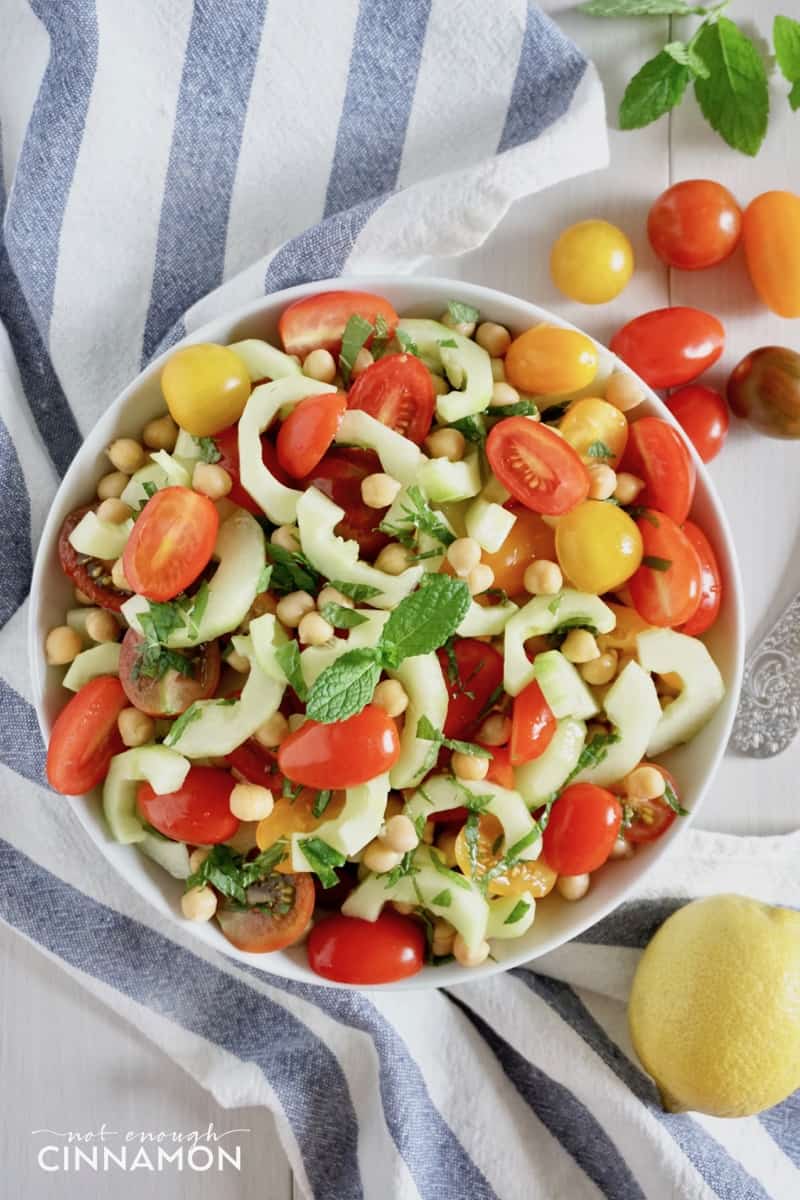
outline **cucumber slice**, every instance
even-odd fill
[[[526,653],[524,643],[529,638],[548,634],[565,624],[590,626],[600,633],[610,632],[614,627],[616,619],[611,609],[596,596],[566,588],[556,596],[536,596],[507,623],[505,630],[505,653],[504,686],[509,695],[516,696],[534,677],[534,668]]]
[[[591,717],[598,711],[598,706],[590,690],[572,663],[568,661],[562,653],[556,650],[551,650],[537,655],[534,661],[534,677],[555,717],[559,719],[569,717],[584,719]]]
[[[402,319],[396,328],[411,338],[423,356],[435,366],[441,365],[455,390],[437,398],[437,413],[443,422],[448,423],[485,410],[490,402],[494,383],[489,355],[476,343],[436,321],[425,319]]]
[[[516,515],[499,504],[489,501],[480,496],[468,507],[465,519],[467,534],[476,540],[483,549],[490,553],[496,553],[501,547],[516,521]]]
[[[377,453],[385,472],[406,486],[416,483],[419,469],[427,460],[416,444],[361,410],[351,409],[343,415],[334,439],[337,444],[352,445],[373,449]]]
[[[647,755],[652,756],[659,755],[674,746],[689,740],[709,721],[725,694],[725,689],[722,677],[706,646],[697,639],[670,629],[655,629],[637,635],[637,645],[639,661],[645,669],[659,674],[678,673],[684,686],[682,692],[665,707],[647,745]]]
[[[617,782],[635,768],[644,756],[661,716],[661,709],[655,687],[650,677],[637,663],[632,661],[624,669],[607,693],[605,700],[605,713],[622,740],[610,746],[603,761],[582,771],[576,778],[581,782],[586,781],[605,787]]]
[[[209,583],[208,597],[205,610],[196,626],[189,622],[169,635],[168,644],[170,648],[188,648],[211,640],[238,627],[247,615],[257,594],[259,577],[266,561],[264,533],[255,518],[245,510],[237,507],[219,527],[214,553],[219,565]],[[138,615],[149,608],[145,597],[135,595],[123,604],[122,612],[129,625],[138,633],[142,633]]]
[[[175,457],[187,464],[199,461],[202,455],[200,440],[180,427],[179,429],[173,453]]]
[[[252,382],[266,379],[273,380],[302,375],[302,369],[297,359],[282,352],[265,341],[258,339],[247,339],[228,345],[244,363]]]
[[[175,750],[159,745],[150,745],[129,750],[112,757],[103,788],[102,802],[104,814],[113,838],[118,842],[127,844],[144,841],[146,832],[136,812],[137,783],[145,779],[159,795],[167,794],[180,788],[190,768],[190,762]]]
[[[431,653],[407,658],[396,670],[387,672],[391,677],[400,681],[409,697],[409,703],[400,740],[400,755],[390,773],[391,786],[398,789],[416,786],[434,765],[438,756],[439,748],[437,743],[416,737],[417,724],[421,716],[426,715],[436,728],[442,728],[446,718],[449,699],[446,685],[437,655]]]
[[[549,745],[540,757],[515,769],[514,776],[516,786],[529,808],[535,809],[546,803],[551,796],[562,788],[566,780],[576,766],[585,742],[586,726],[583,721],[570,718],[560,720]]]
[[[536,900],[529,892],[524,894],[501,897],[489,901],[489,915],[486,934],[487,939],[511,939],[524,935],[533,924],[536,912]],[[506,922],[514,914],[520,901],[527,903],[529,907],[511,923]]]
[[[183,464],[163,450],[151,453],[150,457],[155,464],[162,469],[166,478],[165,486],[169,487],[174,486],[191,487],[191,474]],[[192,470],[193,472],[194,461],[192,461]]]
[[[144,838],[137,843],[139,849],[148,857],[160,866],[174,878],[181,880],[187,879],[191,873],[189,861],[189,852],[186,844],[163,837],[148,830],[144,830]]]
[[[156,463],[151,461],[138,470],[129,480],[120,497],[123,502],[127,504],[136,512],[148,498],[148,493],[143,486],[146,482],[157,490],[167,486],[167,476],[163,468]]]
[[[362,785],[347,789],[344,807],[337,817],[324,822],[314,830],[313,837],[323,841],[341,854],[349,857],[357,853],[376,837],[382,827],[389,790],[389,777],[387,772]],[[291,840],[291,850],[292,866],[295,871],[308,871],[312,869],[302,850],[301,841],[310,835],[306,833],[293,833]]]
[[[118,676],[121,645],[115,641],[98,644],[79,653],[70,665],[62,682],[64,687],[75,692],[94,678],[107,675]]]
[[[424,569],[419,565],[410,567],[399,575],[392,576],[360,560],[358,543],[354,540],[346,541],[335,534],[335,527],[344,516],[344,511],[313,487],[302,494],[297,504],[296,513],[303,550],[314,567],[328,579],[379,588],[379,593],[368,601],[374,607],[392,609],[417,586]]]
[[[462,460],[453,462],[445,458],[426,459],[419,467],[416,478],[419,485],[432,502],[439,503],[461,501],[477,495],[481,488],[480,463],[477,451],[473,451]]]
[[[335,392],[336,388],[301,375],[293,375],[256,387],[252,392],[238,424],[238,445],[240,465],[240,481],[247,492],[275,524],[292,524],[296,521],[297,503],[302,493],[279,482],[268,469],[262,459],[261,435],[282,408],[291,408],[309,396]]]
[[[106,560],[115,560],[122,554],[133,526],[133,520],[128,520],[118,524],[100,520],[94,511],[87,511],[69,535],[69,540],[74,549],[79,553]]]
[[[483,780],[476,783],[465,781],[456,782],[452,776],[439,775],[431,778],[407,801],[404,811],[414,822],[421,816],[428,818],[432,813],[451,809],[465,805],[466,793],[486,802],[483,810],[495,815],[503,827],[504,833],[503,854],[538,828],[518,791],[503,788],[496,784]],[[542,841],[539,835],[520,854],[521,860],[532,860],[538,858],[541,852]]]
[[[501,604],[492,606],[485,606],[479,605],[473,601],[470,605],[466,615],[456,631],[460,637],[472,637],[495,636],[502,634],[511,618],[519,611],[518,606],[510,601],[506,601]]]

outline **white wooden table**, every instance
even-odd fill
[[[670,274],[652,255],[645,234],[645,214],[654,197],[673,181],[702,175],[726,183],[742,203],[769,187],[800,190],[800,166],[796,154],[800,115],[792,118],[778,89],[774,89],[774,112],[766,144],[755,162],[727,149],[703,123],[691,99],[671,118],[636,133],[611,132],[612,162],[610,170],[563,184],[517,205],[481,249],[461,260],[433,262],[430,273],[468,279],[536,300],[604,339],[633,314],[669,304],[691,304],[714,311],[726,324],[729,348],[710,382],[721,383],[740,356],[760,344],[786,344],[800,350],[800,326],[773,316],[757,303],[747,280],[741,253],[711,272]],[[4,928],[0,932],[0,1078],[13,1085],[14,1104],[5,1103],[0,1132],[0,1164],[16,1195],[31,1200],[92,1200],[109,1195],[107,1175],[42,1174],[36,1167],[30,1130],[69,1119],[69,1128],[97,1128],[103,1119],[116,1128],[203,1129],[213,1120],[219,1128],[252,1128],[242,1174],[191,1174],[192,1198],[286,1200],[293,1196],[291,1174],[268,1115],[258,1110],[224,1112],[186,1076],[107,1009]],[[745,586],[750,637],[765,629],[800,585],[797,557],[800,510],[800,446],[762,438],[736,423],[712,474],[726,504],[736,538]],[[548,248],[557,232],[573,220],[599,215],[622,225],[634,243],[638,267],[631,285],[614,303],[594,310],[566,302],[553,288],[547,273]],[[795,797],[800,745],[763,763],[727,756],[698,822],[700,827],[737,833],[770,834],[797,828],[800,805]],[[567,32],[595,59],[605,83],[612,122],[625,80],[665,42],[666,21],[600,22],[568,11],[558,18]],[[147,1193],[172,1200],[185,1192],[174,1175],[147,1174]],[[142,1196],[141,1178],[115,1172],[114,1187],[117,1200]],[[774,14],[792,7],[784,2],[760,0],[757,21],[762,32],[770,28]]]

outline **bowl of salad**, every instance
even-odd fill
[[[440,279],[375,277],[304,285],[257,301],[196,331],[153,363],[116,400],[86,440],[59,489],[43,533],[33,574],[30,643],[36,707],[46,741],[48,782],[67,796],[101,852],[160,913],[182,920],[206,944],[284,977],[337,986],[437,987],[509,968],[563,944],[619,905],[690,821],[724,751],[741,681],[743,615],[737,567],[727,522],[704,467],[658,396],[602,345],[535,305],[489,289]]]

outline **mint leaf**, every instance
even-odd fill
[[[205,463],[213,464],[218,462],[222,456],[214,439],[210,437],[195,437],[194,440],[197,445],[200,452],[200,459]]]
[[[453,348],[458,349],[458,344],[454,338],[448,338],[444,339],[439,339],[438,344],[440,348]]]
[[[308,696],[308,690],[302,672],[299,647],[297,642],[293,639],[275,648],[275,657],[289,684],[301,701],[305,701]]]
[[[655,571],[664,572],[668,571],[672,565],[672,560],[656,556],[644,555],[641,561],[642,565],[650,568]]]
[[[348,320],[344,330],[339,358],[339,365],[345,387],[349,384],[351,372],[357,355],[373,332],[373,324],[361,316],[355,313]]]
[[[317,591],[323,579],[301,551],[290,551],[272,543],[268,543],[266,550],[274,565],[272,571],[270,581],[272,589],[280,594],[285,594],[299,590],[307,591],[313,593]]]
[[[204,580],[194,597],[186,617],[186,624],[192,638],[197,639],[199,635],[199,627],[207,607],[210,591],[208,582]]]
[[[687,810],[681,805],[675,792],[668,780],[665,783],[664,799],[667,804],[677,815],[684,816],[689,815]]]
[[[286,855],[286,842],[282,839],[249,861],[241,854],[224,845],[214,845],[198,870],[187,878],[185,885],[186,891],[209,883],[218,891],[241,906],[247,906],[248,901],[246,889],[269,876]]]
[[[400,863],[389,871],[381,874],[380,877],[386,880],[385,887],[388,889],[394,886],[401,878],[419,873],[420,868],[415,865],[413,860],[415,852],[412,850],[405,853]]]
[[[530,903],[520,899],[504,921],[504,925],[508,925],[516,923],[525,916],[531,907]]]
[[[395,333],[395,337],[403,352],[411,354],[417,357],[421,357],[419,349],[411,336],[403,330],[397,329]]]
[[[366,622],[367,618],[361,613],[353,609],[334,602],[329,602],[324,604],[321,610],[321,616],[335,628],[353,628]]]
[[[430,903],[441,907],[450,907],[452,903],[452,892],[448,889],[444,889],[434,897],[433,897]]]
[[[677,62],[670,54],[663,50],[645,64],[630,81],[625,91],[619,110],[619,121],[621,129],[626,130],[641,128],[656,120],[680,103],[690,78],[690,69],[685,65]]]
[[[538,412],[538,406],[532,401],[528,399],[521,399],[508,405],[493,405],[487,411],[487,416],[503,418],[514,416],[535,416]]]
[[[394,609],[384,627],[379,643],[379,649],[388,665],[397,666],[404,658],[429,653],[437,649],[453,634],[464,618],[471,602],[469,590],[465,581],[441,574],[424,575],[418,590],[407,597]]]
[[[586,450],[587,455],[592,458],[599,459],[612,459],[615,457],[614,452],[607,444],[600,440],[591,443]]]
[[[789,95],[789,104],[794,111],[800,108],[800,22],[781,15],[775,17],[773,29],[773,38],[777,63],[783,75],[793,86]]]
[[[470,885],[465,877],[447,867],[445,861],[435,849],[431,847],[429,850],[429,857],[436,871],[449,881],[452,884],[459,887],[463,890],[471,890]]]
[[[710,73],[708,68],[698,54],[691,42],[687,43],[677,41],[666,44],[663,50],[677,62],[688,67],[694,76],[708,78]]]
[[[196,701],[188,707],[173,723],[163,741],[165,746],[173,746],[192,722],[200,718],[202,714],[202,710]]]
[[[708,11],[703,6],[689,4],[686,0],[591,0],[580,7],[579,11],[592,16],[614,18],[625,17],[674,15],[679,16],[692,15],[703,15]]]
[[[424,531],[433,537],[444,546],[448,546],[455,540],[455,536],[440,517],[431,507],[418,486],[413,484],[407,491],[407,502],[401,505],[402,516],[395,523],[384,521],[379,525],[379,529],[400,541],[402,545],[411,546],[415,540],[411,530]]]
[[[716,22],[701,27],[695,44],[697,52],[709,69],[709,77],[695,79],[695,95],[705,118],[730,146],[752,156],[758,152],[766,132],[769,108],[769,96],[765,67],[754,44],[740,28],[728,18],[721,17]]]
[[[323,840],[315,837],[301,839],[298,844],[311,868],[313,873],[317,875],[324,889],[336,886],[339,880],[333,868],[343,866],[346,860],[344,856]]]
[[[330,586],[350,598],[357,604],[370,599],[380,594],[380,589],[369,585],[336,580],[331,582]]]
[[[480,745],[446,737],[440,730],[436,729],[426,715],[422,715],[418,722],[416,730],[416,738],[431,741],[448,748],[455,752],[477,757],[491,759],[493,756],[491,751]]]
[[[386,354],[393,338],[393,334],[384,317],[379,313],[375,320],[373,340],[371,346],[371,351],[375,360]]]
[[[312,813],[315,818],[322,817],[330,802],[333,792],[329,789],[324,789],[319,791],[312,805]]]
[[[260,571],[256,587],[257,594],[263,593],[269,589],[270,582],[274,567],[270,564],[266,564]]]
[[[473,306],[461,301],[453,300],[448,301],[448,312],[453,321],[459,324],[470,324],[478,321],[480,314],[478,309]]]
[[[309,692],[306,713],[309,718],[325,723],[344,720],[358,713],[370,702],[381,672],[381,661],[377,652],[370,648],[361,648],[348,651],[323,671],[317,678]]]
[[[477,445],[482,446],[486,438],[486,432],[482,413],[458,419],[450,423],[450,427],[460,431],[467,441]]]

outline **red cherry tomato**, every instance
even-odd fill
[[[679,269],[694,270],[710,267],[723,261],[733,252],[740,238],[742,226],[742,212],[729,190],[713,180],[696,179],[679,182],[664,191],[654,203],[648,216],[648,236],[655,252],[666,264]]]
[[[281,792],[282,778],[275,757],[271,755],[253,739],[249,739],[225,757],[225,762],[233,771],[247,781],[267,788],[272,791]]]
[[[125,749],[117,727],[117,716],[129,703],[117,677],[103,676],[89,681],[75,694],[56,718],[48,747],[46,769],[48,781],[54,790],[67,795],[80,795],[89,791],[104,779],[111,758]]]
[[[304,933],[313,914],[315,895],[314,883],[308,874],[285,874],[273,873],[251,890],[257,889],[259,907],[244,909],[232,907],[227,901],[220,905],[216,914],[222,933],[232,945],[247,953],[265,953],[285,948],[298,940]]]
[[[514,789],[515,783],[514,772],[511,763],[511,753],[508,746],[485,747],[491,751],[492,757],[486,779],[508,789]],[[468,814],[466,810],[463,818],[465,821]]]
[[[385,356],[370,366],[356,378],[347,396],[347,408],[362,410],[419,445],[427,435],[433,418],[435,395],[431,375],[420,359],[413,355],[403,353]]]
[[[263,515],[260,507],[242,486],[240,480],[238,444],[238,425],[233,425],[216,434],[213,439],[221,456],[217,463],[232,477],[232,487],[226,498],[257,516]],[[286,486],[292,486],[292,480],[283,469],[278,460],[276,448],[265,434],[261,439],[262,447],[262,460],[272,475]]]
[[[594,871],[606,862],[619,832],[622,816],[622,810],[619,800],[612,792],[590,783],[575,783],[566,788],[553,806],[543,837],[543,856],[549,866],[559,874],[571,876]]]
[[[680,525],[687,518],[693,500],[696,480],[695,465],[681,435],[667,422],[655,417],[643,417],[633,423],[621,468],[644,480],[646,486],[637,499],[637,503],[662,511]]]
[[[70,513],[62,524],[58,541],[58,552],[61,568],[74,585],[99,606],[114,611],[119,611],[122,605],[129,595],[116,589],[112,582],[108,564],[98,559],[79,554],[69,541],[69,536],[86,512],[90,511],[93,506],[85,506]]]
[[[129,629],[123,639],[119,662],[119,678],[129,702],[141,711],[155,717],[176,716],[183,713],[194,701],[211,697],[216,690],[220,673],[220,652],[216,641],[206,643],[193,652],[183,652],[182,657],[190,671],[186,674],[171,667],[161,675],[146,675],[142,669],[145,664],[142,657],[145,641],[134,629]]]
[[[184,487],[169,487],[156,492],[137,519],[123,553],[124,574],[134,591],[154,601],[167,601],[186,589],[206,567],[213,551],[220,520],[213,502],[206,496]]]
[[[713,548],[703,531],[694,523],[687,521],[683,527],[683,532],[697,554],[701,565],[701,596],[699,605],[694,615],[682,626],[680,631],[691,636],[698,636],[707,631],[717,619],[722,599],[722,585],[720,569]]]
[[[322,977],[344,983],[367,985],[390,983],[418,973],[423,966],[425,954],[425,934],[422,926],[418,921],[386,908],[374,923],[338,914],[320,921],[311,931],[308,941],[308,959],[312,970]]]
[[[511,417],[500,421],[493,427],[487,439],[486,452],[491,468],[504,487],[522,504],[536,512],[548,515],[562,515],[587,498],[590,482],[587,470],[576,451],[561,437],[552,430],[525,417]]]
[[[669,395],[667,405],[690,439],[704,462],[709,462],[720,452],[727,436],[729,425],[729,413],[727,405],[721,394],[714,389],[701,385],[689,385]]]
[[[631,597],[637,612],[650,625],[673,627],[689,621],[697,611],[701,600],[702,568],[697,552],[682,529],[664,513],[649,510],[636,522],[642,536],[643,548],[642,564],[628,582]]]
[[[626,802],[633,811],[633,820],[623,835],[628,842],[639,844],[656,840],[672,825],[677,815],[663,797],[651,800],[641,800],[631,801],[629,797]],[[662,774],[678,800],[678,793],[674,778],[668,770],[658,764],[644,762],[640,765],[653,766]]]
[[[393,331],[399,318],[390,303],[382,297],[368,293],[352,291],[330,291],[299,299],[284,309],[278,323],[279,333],[286,353],[299,355],[302,359],[314,349],[323,348],[338,354],[347,322],[351,316],[359,315],[374,325],[377,317],[382,316],[389,331]],[[371,336],[366,344],[370,344]]]
[[[338,789],[359,785],[390,769],[399,756],[400,747],[395,721],[376,705],[368,705],[359,713],[345,720],[326,724],[309,720],[282,742],[278,754],[278,764],[284,776],[309,788]]]
[[[512,729],[510,743],[510,763],[515,767],[538,758],[548,748],[556,729],[557,722],[544,696],[538,683],[534,680],[515,697],[512,718]]]
[[[463,825],[466,821],[469,815],[469,811],[466,807],[460,806],[455,808],[446,810],[441,810],[430,814],[428,818],[433,824],[444,824]]]
[[[294,478],[299,479],[311,472],[318,464],[332,443],[348,401],[343,392],[317,394],[302,400],[293,410],[279,428],[276,442],[277,458],[284,470]]]
[[[453,661],[445,648],[438,649],[437,654],[449,696],[448,709],[443,731],[446,737],[467,740],[477,729],[489,699],[502,684],[503,676],[503,658],[491,645],[472,638],[460,638],[452,642]]]
[[[724,328],[717,318],[702,310],[681,306],[653,310],[635,318],[620,329],[611,340],[610,349],[654,388],[678,387],[695,379],[718,360],[724,347]]]
[[[359,545],[361,557],[372,560],[391,539],[377,528],[388,509],[374,509],[364,504],[361,494],[361,483],[366,476],[382,470],[379,458],[373,451],[353,448],[331,450],[301,483],[304,488],[314,486],[345,511],[345,516],[334,529],[337,535],[347,540],[354,539]]]
[[[239,821],[230,811],[230,797],[235,781],[228,771],[210,767],[192,766],[181,787],[174,792],[158,795],[147,781],[140,783],[137,789],[137,805],[144,819],[166,837],[196,845],[211,845],[224,842],[234,836],[239,827]]]

